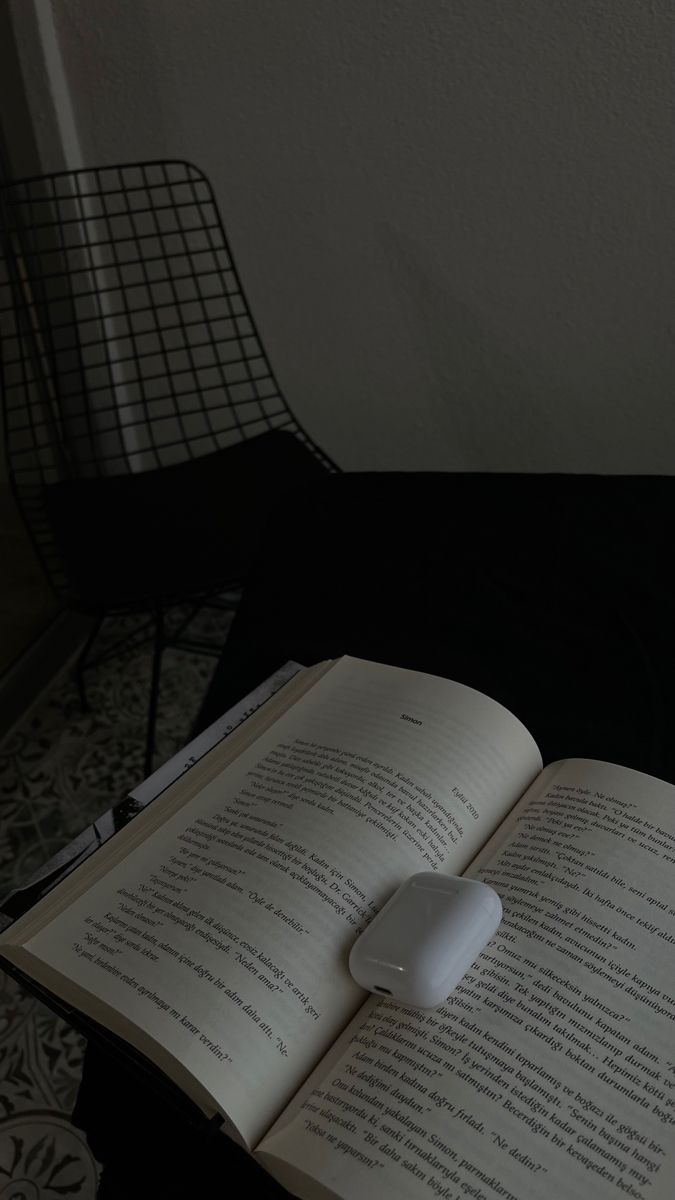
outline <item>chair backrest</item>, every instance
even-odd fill
[[[50,541],[41,501],[45,486],[58,480],[144,471],[207,454],[270,430],[283,429],[296,434],[329,468],[333,466],[298,423],[282,395],[264,351],[242,289],[209,182],[197,168],[185,162],[161,161],[65,172],[9,182],[0,188],[0,295],[1,381],[9,478],[43,562]]]

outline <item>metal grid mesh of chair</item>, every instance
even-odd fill
[[[5,183],[0,188],[0,384],[9,479],[37,552],[54,584],[62,590],[64,579],[45,508],[45,489],[58,481],[132,474],[196,459],[273,430],[289,431],[330,471],[336,466],[308,436],[285,401],[266,356],[241,285],[210,184],[199,169],[188,163],[159,161],[64,172]]]
[[[0,331],[3,335],[2,374],[8,452],[17,484],[150,469],[205,454],[271,429],[288,429],[304,440],[303,432],[285,403],[261,344],[243,293],[209,183],[197,169],[186,163],[152,163],[63,173],[5,185],[0,195],[4,248],[0,286]]]

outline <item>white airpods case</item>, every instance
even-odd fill
[[[387,995],[404,1004],[425,1008],[434,1008],[446,999],[498,928],[502,915],[501,901],[494,889],[476,880],[444,875],[434,872],[422,872],[411,877],[397,890],[353,945],[349,959],[349,968],[354,979],[362,987],[381,995]]]

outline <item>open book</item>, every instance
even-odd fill
[[[304,671],[0,937],[0,954],[50,991],[126,1040],[169,1076],[275,1177],[300,1197],[500,1197],[671,1197],[675,1188],[675,788],[648,776],[610,764],[570,759],[543,767],[535,742],[517,718],[493,700],[456,682],[346,657]],[[501,894],[505,915],[496,935],[446,1003],[434,1012],[406,1009],[360,991],[348,974],[347,959],[353,940],[394,889],[412,873],[431,869],[481,878]]]

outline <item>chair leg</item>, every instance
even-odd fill
[[[86,712],[90,711],[90,706],[87,699],[84,681],[84,672],[88,664],[87,659],[100,631],[104,618],[102,614],[96,621],[77,659],[75,669],[75,673],[82,711]]]
[[[155,615],[155,633],[147,728],[145,758],[145,778],[152,773],[155,744],[155,736],[162,654],[165,642],[164,633],[164,615],[162,607],[158,605]]]

